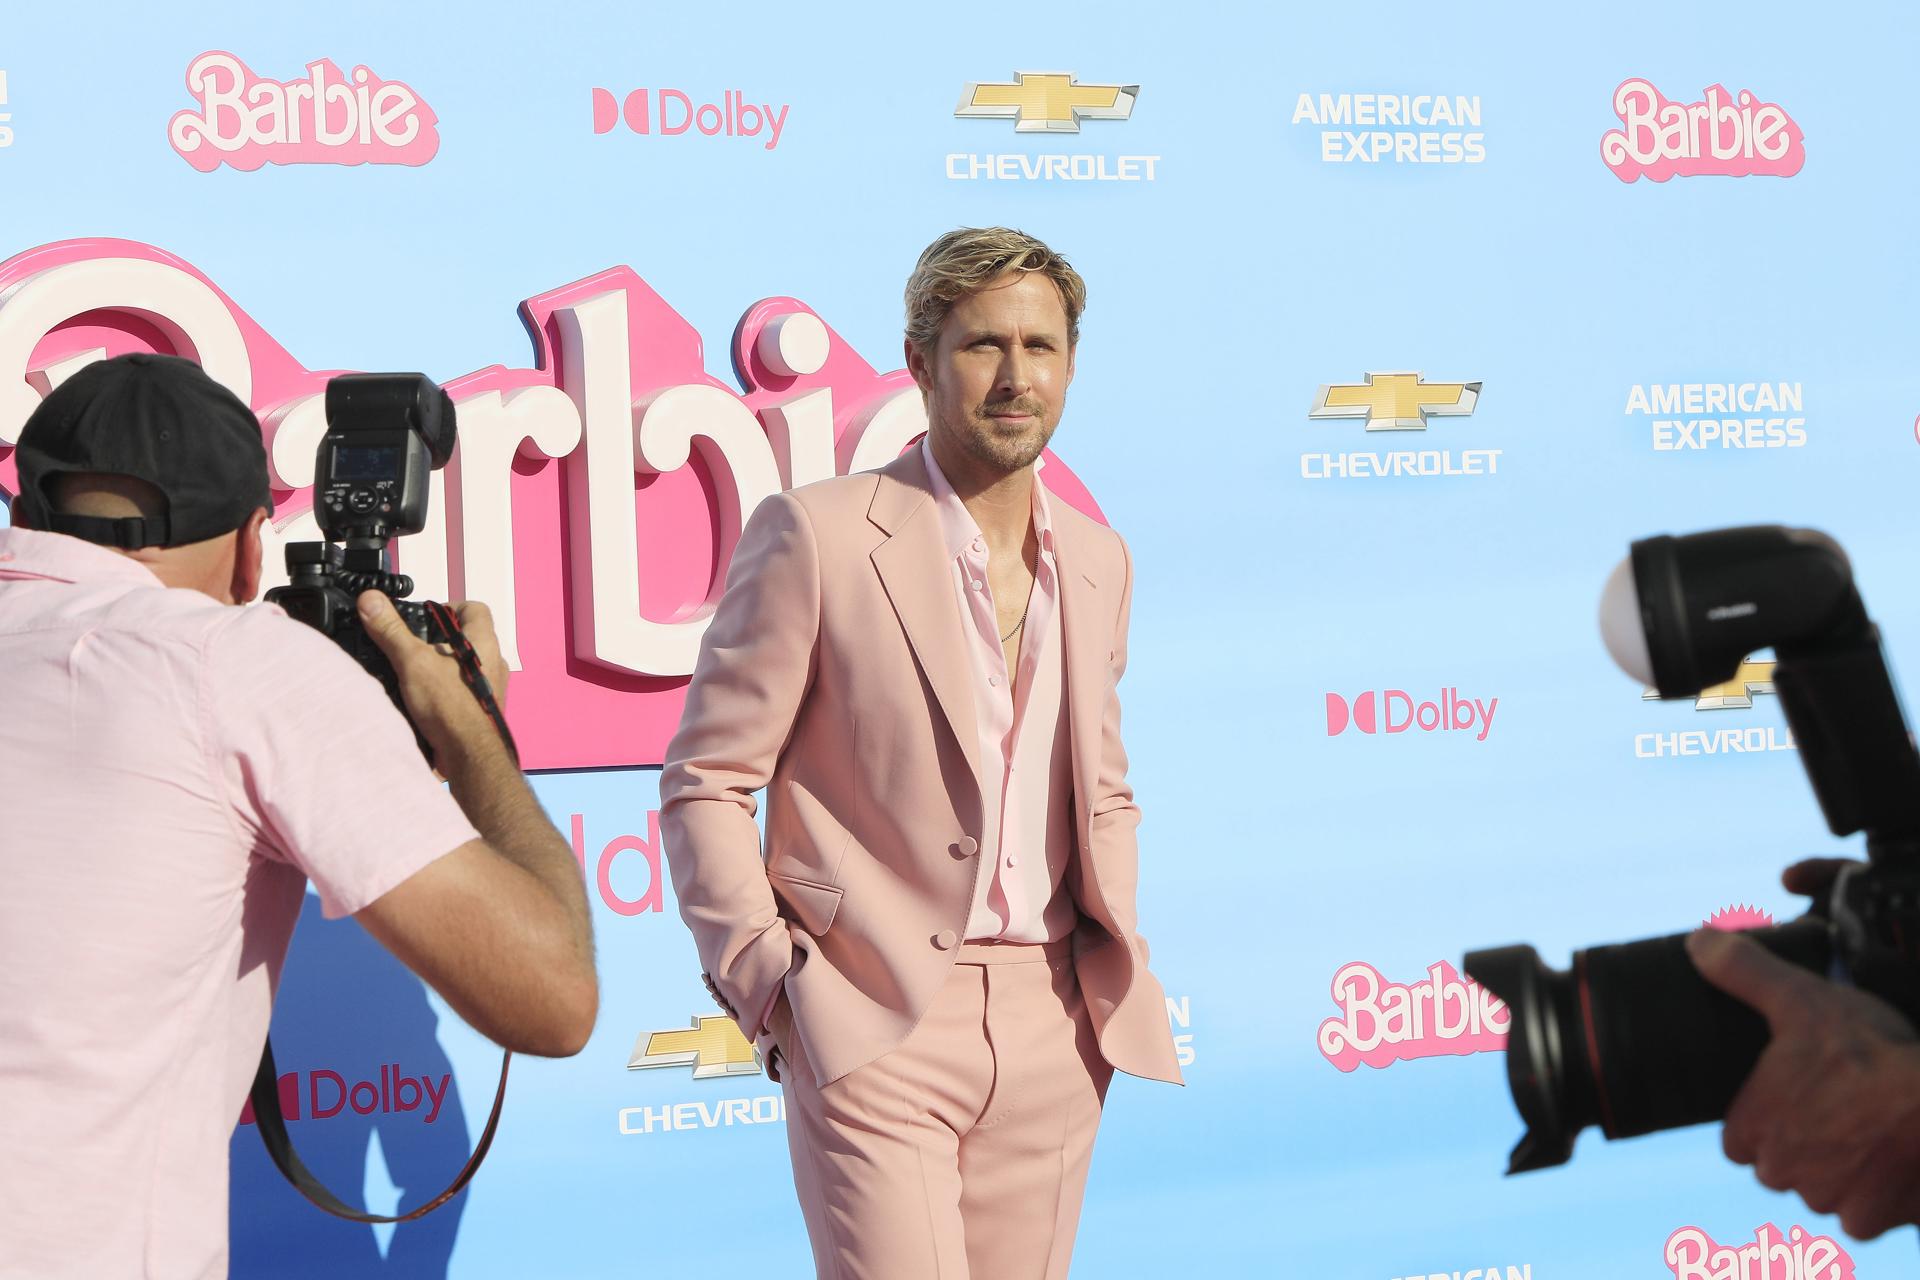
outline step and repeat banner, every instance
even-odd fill
[[[272,553],[305,536],[325,378],[339,370],[425,370],[459,403],[460,451],[435,483],[433,525],[399,547],[424,596],[489,600],[515,667],[510,716],[548,813],[570,838],[594,907],[603,998],[598,1030],[576,1059],[517,1061],[494,1153],[465,1195],[417,1224],[375,1229],[326,1219],[279,1182],[244,1115],[232,1139],[235,1276],[801,1276],[809,1259],[789,1180],[782,1102],[741,1033],[710,1004],[663,869],[657,768],[742,518],[769,492],[885,462],[925,429],[902,355],[902,285],[921,247],[954,225],[1018,225],[1068,254],[1090,285],[1076,376],[1046,483],[1128,535],[1138,565],[1126,724],[1143,821],[1141,906],[1188,1087],[1116,1082],[1096,1157],[1075,1267],[1085,1277],[1324,1276],[1368,1280],[1828,1280],[1917,1274],[1911,1231],[1868,1245],[1722,1160],[1713,1126],[1610,1145],[1587,1133],[1568,1167],[1504,1179],[1519,1126],[1504,1081],[1507,1010],[1460,971],[1465,950],[1529,940],[1556,966],[1582,945],[1792,916],[1778,868],[1832,850],[1772,689],[1768,654],[1696,701],[1659,703],[1607,661],[1594,621],[1602,582],[1635,537],[1762,521],[1822,527],[1846,545],[1897,672],[1920,669],[1913,485],[1920,472],[1920,370],[1909,10],[1906,6],[1265,4],[878,5],[253,6],[203,3],[9,13],[0,32],[0,492],[21,421],[47,389],[102,352],[191,353],[258,410],[281,503]],[[273,1023],[291,1135],[322,1179],[375,1212],[419,1204],[457,1170],[485,1118],[498,1055],[350,921],[327,922],[309,900]]]

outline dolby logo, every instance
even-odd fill
[[[1445,732],[1472,733],[1475,741],[1486,741],[1499,699],[1480,700],[1464,698],[1456,687],[1443,688],[1436,700],[1419,700],[1404,690],[1366,691],[1350,701],[1338,693],[1326,693],[1327,736],[1336,738],[1351,728],[1364,735]]]
[[[276,1078],[282,1117],[289,1121],[332,1119],[348,1109],[360,1116],[414,1111],[425,1124],[435,1123],[449,1095],[453,1073],[441,1073],[437,1079],[430,1073],[418,1076],[406,1074],[398,1063],[380,1064],[376,1079],[350,1080],[338,1072],[322,1068],[306,1072],[306,1089],[302,1089],[300,1071],[285,1072]],[[243,1106],[239,1124],[256,1123],[250,1098]]]
[[[604,136],[623,122],[634,134],[672,137],[695,133],[707,137],[722,137],[760,141],[764,150],[771,151],[779,145],[791,105],[751,102],[743,90],[726,89],[718,101],[702,101],[677,88],[637,88],[618,100],[612,91],[596,87],[592,92],[594,133]]]

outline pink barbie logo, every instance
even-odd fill
[[[1772,915],[1753,907],[1744,904],[1728,907],[1716,912],[1701,923],[1702,927],[1725,931],[1740,931],[1771,926],[1774,922]]]
[[[1363,734],[1399,734],[1415,729],[1424,732],[1474,732],[1476,741],[1486,741],[1499,699],[1481,700],[1463,698],[1456,687],[1443,688],[1437,701],[1417,701],[1407,692],[1395,689],[1377,694],[1370,690],[1349,701],[1338,693],[1325,694],[1328,737],[1340,736],[1350,726]]]
[[[1650,82],[1637,78],[1624,81],[1615,91],[1613,105],[1623,127],[1605,133],[1601,148],[1604,163],[1625,183],[1644,176],[1655,182],[1698,175],[1789,177],[1799,172],[1805,161],[1802,130],[1780,105],[1759,101],[1752,92],[1743,89],[1737,97],[1718,84],[1707,89],[1701,102],[1686,104],[1667,100]]]
[[[748,101],[743,90],[727,89],[718,103],[698,103],[681,89],[635,89],[617,101],[612,91],[595,87],[592,92],[594,133],[609,134],[622,120],[633,133],[644,135],[679,136],[696,130],[700,135],[758,139],[765,134],[764,149],[770,151],[778,147],[791,104],[758,104]]]
[[[905,370],[879,373],[800,300],[778,296],[752,304],[736,327],[729,350],[744,391],[709,377],[699,333],[628,267],[615,267],[528,299],[519,310],[534,343],[534,368],[491,365],[445,384],[458,409],[459,443],[447,468],[433,474],[429,528],[396,544],[398,565],[417,582],[416,598],[488,601],[513,678],[508,714],[526,767],[537,770],[660,764],[744,520],[773,492],[888,463],[927,430],[920,393]],[[271,574],[280,574],[286,542],[318,538],[310,507],[316,445],[325,431],[323,387],[333,371],[303,366],[198,269],[155,247],[121,240],[77,240],[42,246],[0,263],[0,496],[17,491],[11,448],[25,419],[46,392],[88,361],[139,349],[189,354],[254,408],[262,421],[277,507],[266,553]],[[633,897],[643,867],[657,878],[658,839],[650,830],[604,846],[582,833],[575,843],[610,908],[638,913],[655,911],[655,887]],[[1066,465],[1050,454],[1043,475],[1051,493],[1097,520],[1099,507]]]
[[[214,50],[199,56],[189,66],[185,82],[199,110],[182,110],[171,119],[168,132],[172,148],[195,169],[209,173],[223,163],[247,172],[268,164],[426,164],[438,151],[437,116],[410,86],[398,81],[383,81],[362,65],[346,76],[328,59],[308,64],[307,76],[284,83],[257,77],[237,56]]]
[[[1332,999],[1342,1013],[1321,1023],[1316,1037],[1320,1053],[1339,1070],[1349,1073],[1361,1064],[1380,1069],[1402,1060],[1504,1050],[1511,1020],[1505,1005],[1478,984],[1464,978],[1444,960],[1428,968],[1425,980],[1408,986],[1390,982],[1374,966],[1358,961],[1339,968],[1331,985]]]
[[[1688,1226],[1672,1233],[1665,1245],[1665,1260],[1675,1280],[1853,1280],[1855,1265],[1845,1249],[1829,1237],[1812,1235],[1797,1225],[1784,1235],[1771,1222],[1756,1229],[1753,1240],[1739,1245],[1718,1245],[1702,1228]]]

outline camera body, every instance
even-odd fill
[[[290,544],[285,550],[289,584],[269,591],[265,599],[331,638],[382,684],[397,707],[406,712],[392,665],[365,630],[356,608],[356,596],[369,589],[384,592],[414,635],[431,644],[462,644],[457,623],[446,607],[411,601],[412,580],[391,570],[391,543],[394,537],[422,531],[428,518],[429,474],[447,464],[456,438],[455,410],[445,391],[421,374],[351,374],[330,379],[324,396],[328,429],[317,450],[313,510],[327,541]]]
[[[1920,756],[1906,725],[1880,643],[1838,544],[1818,532],[1765,526],[1641,540],[1610,581],[1602,605],[1602,631],[1619,665],[1665,698],[1687,698],[1732,677],[1740,661],[1758,648],[1774,648],[1773,682],[1824,816],[1835,836],[1865,831],[1867,862],[1844,869],[1805,917],[1744,935],[1797,966],[1878,996],[1920,1026]],[[1576,951],[1568,971],[1548,970],[1530,945],[1470,952],[1463,967],[1509,1006],[1508,1078],[1515,1103],[1528,1127],[1510,1159],[1510,1174],[1565,1163],[1581,1128],[1597,1124],[1610,1140],[1722,1118],[1770,1038],[1761,1015],[1704,981],[1684,952],[1684,934]]]
[[[397,677],[389,661],[367,632],[356,611],[357,590],[380,589],[392,597],[396,611],[416,637],[430,644],[454,643],[456,632],[443,625],[440,613],[419,602],[398,598],[412,589],[403,575],[386,574],[381,566],[357,571],[347,568],[347,550],[328,543],[300,543],[287,547],[288,585],[268,592],[266,598],[284,609],[290,617],[316,628],[346,651],[385,688],[391,700],[405,712]],[[397,592],[390,588],[403,584],[406,589]]]

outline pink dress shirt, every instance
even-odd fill
[[[1064,648],[1061,637],[1058,570],[1046,490],[1036,475],[1033,485],[1033,524],[1040,547],[1019,650],[1019,679],[1010,683],[997,613],[988,580],[988,547],[979,527],[938,466],[928,443],[922,445],[946,546],[952,558],[951,572],[973,672],[984,819],[979,854],[986,872],[978,878],[965,939],[1043,944],[1069,935],[1078,914],[1069,896],[1058,892],[1073,849],[1071,759],[1064,693]]]
[[[274,983],[310,878],[329,918],[357,912],[434,859],[475,838],[473,829],[431,773],[381,688],[334,644],[273,606],[227,607],[196,591],[166,588],[139,562],[75,538],[0,528],[0,1116],[0,1277],[151,1277],[184,1280],[226,1275],[229,1141],[267,1032]]]

